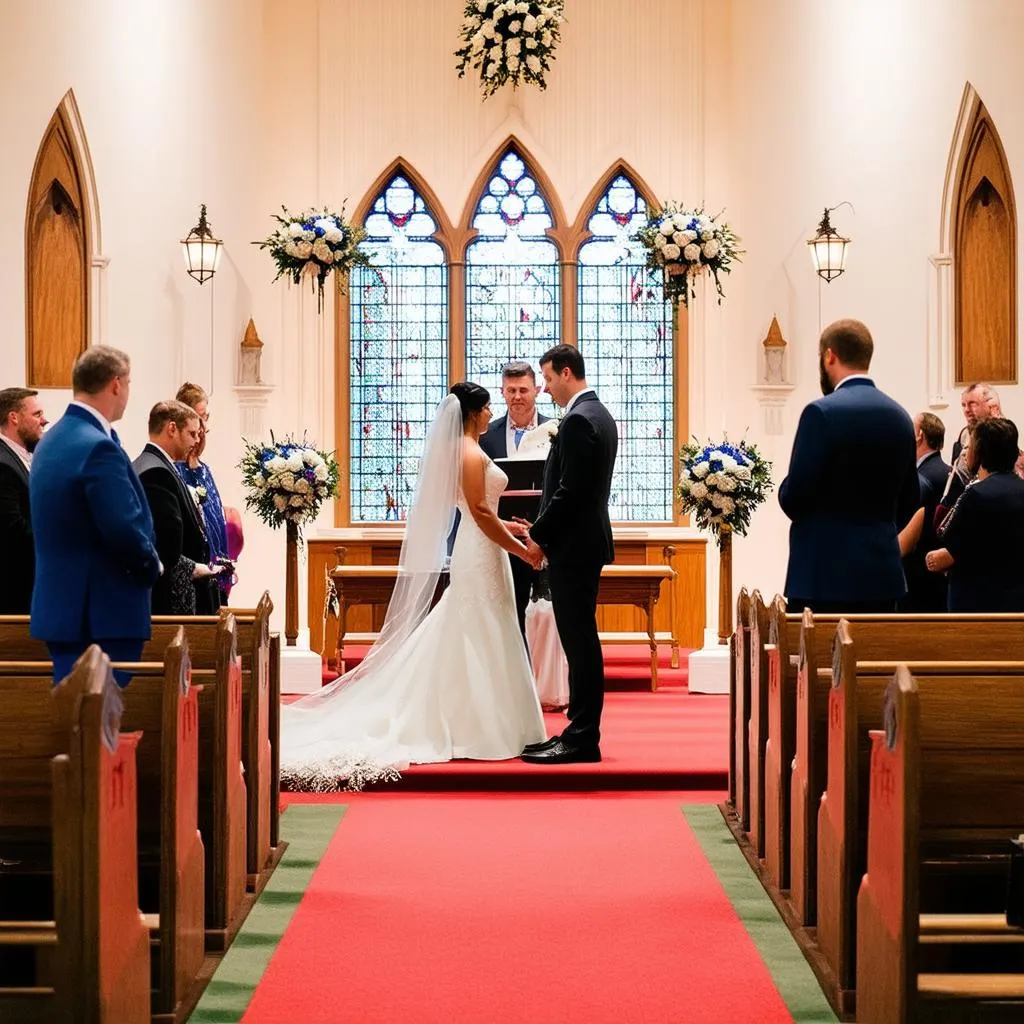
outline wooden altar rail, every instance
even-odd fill
[[[681,528],[627,528],[615,526],[616,565],[669,565],[675,574],[663,583],[654,614],[654,626],[659,643],[668,643],[671,635],[682,650],[703,647],[706,616],[706,539]],[[338,528],[307,540],[308,576],[308,619],[311,648],[333,661],[337,645],[337,619],[323,617],[330,573],[339,565],[397,565],[403,532],[400,526]],[[647,625],[644,610],[631,604],[602,604],[598,610],[598,626],[604,642],[609,642],[609,633],[624,637],[633,633],[633,643],[647,642]],[[378,632],[383,622],[387,599],[350,607],[348,618],[349,637]]]
[[[610,565],[603,568],[598,594],[598,605],[631,605],[641,610],[647,626],[643,632],[601,633],[602,643],[646,643],[650,651],[652,692],[658,688],[658,642],[672,644],[672,666],[679,667],[679,643],[670,632],[656,632],[654,625],[654,612],[664,582],[674,579],[674,570],[668,565]],[[347,629],[348,610],[354,605],[388,602],[398,577],[398,566],[367,566],[339,565],[331,574],[339,605],[339,632],[337,644],[337,669],[345,671],[344,647],[346,642],[373,643],[379,637],[376,632],[350,634]]]

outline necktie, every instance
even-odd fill
[[[514,435],[514,445],[518,451],[522,438],[526,432],[526,428],[517,428],[513,427]]]

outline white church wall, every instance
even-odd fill
[[[784,477],[800,409],[818,395],[816,349],[819,326],[819,286],[805,249],[824,208],[846,200],[854,205],[835,211],[832,223],[852,238],[847,273],[820,289],[820,322],[851,315],[869,324],[876,341],[873,372],[878,384],[913,413],[928,409],[927,338],[933,323],[930,256],[940,252],[940,215],[948,154],[966,81],[971,81],[996,122],[1018,190],[1024,180],[1024,114],[1018,104],[1024,81],[1018,46],[1024,35],[1024,7],[1013,0],[892,2],[792,0],[733,0],[728,45],[732,73],[720,88],[731,91],[731,217],[749,252],[729,283],[729,363],[736,382],[729,390],[729,428],[739,436],[746,427],[775,462],[776,479]],[[784,582],[787,525],[774,495],[757,517],[749,539],[736,544],[735,580],[774,594]],[[755,383],[757,350],[775,314],[789,345],[790,370],[796,386],[784,411],[783,434],[765,435],[756,393],[741,385]],[[945,380],[945,407],[932,408],[947,425],[947,453],[962,423],[957,390]],[[1024,396],[1020,387],[1000,387],[1005,414],[1024,425]]]

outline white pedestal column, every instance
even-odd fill
[[[729,644],[719,644],[717,629],[705,629],[704,648],[692,652],[688,657],[688,689],[689,693],[728,694],[730,681]]]
[[[300,629],[296,640],[297,646],[291,647],[281,645],[281,691],[285,694],[303,694],[316,692],[322,687],[322,660],[319,654],[309,649],[310,634],[308,629]]]

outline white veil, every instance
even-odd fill
[[[462,473],[463,425],[459,398],[450,394],[441,402],[428,432],[399,560],[398,577],[379,638],[359,665],[319,691],[282,708],[282,777],[303,789],[335,788],[338,775],[350,778],[354,789],[375,778],[394,776],[394,765],[365,742],[365,731],[374,732],[373,718],[387,712],[379,703],[386,700],[387,680],[399,667],[404,644],[428,614],[446,560],[448,539],[453,529]]]

